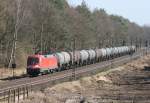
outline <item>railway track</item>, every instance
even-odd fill
[[[73,70],[69,69],[71,70],[61,71],[63,72],[58,72],[53,74],[41,76],[32,78],[28,77],[20,78],[22,79],[11,80],[6,82],[2,84],[0,84],[0,96],[1,98],[4,94],[5,93],[10,91],[11,90],[18,90],[16,89],[26,87],[30,87],[34,90],[36,90],[38,86],[38,90],[40,88],[44,88],[49,85],[54,84],[57,82],[67,79],[69,79],[71,78],[73,74],[72,75]],[[132,60],[140,57],[143,56],[143,51],[145,51],[146,50],[141,50],[135,53],[135,54],[131,56],[129,55],[113,59],[113,60],[106,61],[99,63],[94,64],[85,66],[83,67],[76,68],[75,71],[76,78],[81,76],[87,73],[93,72],[92,73],[99,71],[100,73],[100,71],[104,71],[109,69],[113,66],[116,66],[121,65],[128,62]]]

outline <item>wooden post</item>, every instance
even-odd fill
[[[20,88],[18,88],[18,103],[19,103],[20,95]]]
[[[32,84],[30,87],[30,92],[32,92]]]
[[[16,90],[14,90],[14,95],[13,102],[15,103],[16,101],[15,97],[16,99]]]
[[[10,95],[11,91],[10,89],[8,92],[8,103],[10,103],[11,93]]]
[[[34,38],[33,43],[34,45],[33,44],[34,48],[34,54],[36,54],[36,33],[34,31]]]
[[[28,96],[29,90],[28,92],[29,89],[27,85],[26,89],[27,95],[27,99],[29,95]]]
[[[73,67],[72,71],[73,69],[72,74],[72,79],[75,80],[76,79],[76,75],[75,71],[76,73],[76,68],[74,63],[75,59],[75,55],[76,43],[76,39],[74,38],[72,42],[73,42],[73,48],[72,46],[73,56]]]
[[[23,89],[23,101],[25,98],[25,87],[21,88]]]
[[[42,24],[41,27],[42,25],[41,30],[42,28],[41,32],[40,37],[41,35],[40,39],[41,39],[40,43],[41,41],[41,48],[40,52],[43,53],[43,36],[44,24],[42,22]]]
[[[5,103],[6,99],[6,92],[4,92],[4,103]]]

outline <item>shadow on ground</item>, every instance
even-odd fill
[[[0,80],[4,81],[9,80],[14,80],[24,78],[28,76],[27,74],[24,74],[20,76],[13,76],[1,79]]]
[[[145,66],[143,70],[146,71],[150,71],[150,66]]]

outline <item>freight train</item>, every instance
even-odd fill
[[[134,46],[123,46],[121,47],[116,47],[108,48],[96,49],[82,50],[78,50],[67,52],[64,51],[55,53],[54,54],[44,55],[39,54],[28,56],[27,63],[27,74],[34,76],[40,75],[41,74],[45,74],[62,71],[63,70],[70,69],[75,66],[76,67],[78,67],[86,65],[93,64],[99,62],[108,60],[119,57],[126,55],[132,54],[136,51],[136,47]]]

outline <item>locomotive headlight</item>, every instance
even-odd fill
[[[36,68],[37,68],[40,66],[38,65],[33,66]]]

